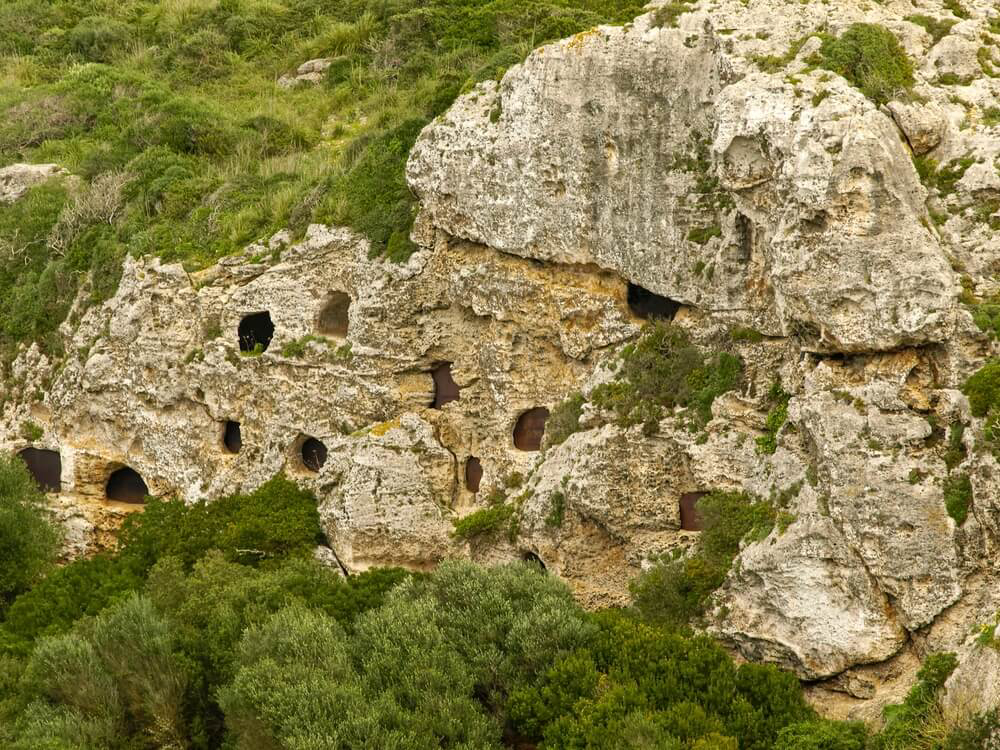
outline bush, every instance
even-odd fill
[[[547,448],[560,444],[565,441],[568,437],[581,429],[579,422],[585,401],[582,393],[576,392],[571,394],[553,409],[545,425],[544,440]]]
[[[770,504],[741,493],[716,491],[698,499],[697,508],[702,518],[703,528],[696,547],[688,557],[661,561],[635,579],[631,585],[634,606],[644,620],[654,623],[682,626],[703,613],[711,594],[723,583],[743,539],[758,540],[769,534],[776,517],[775,510]]]
[[[758,750],[771,749],[777,732],[788,723],[810,719],[814,715],[805,702],[796,678],[774,668],[748,664],[737,668],[721,648],[705,636],[687,637],[627,620],[618,614],[608,613],[594,617],[600,629],[588,648],[559,657],[545,675],[515,692],[510,702],[514,727],[545,750],[586,747],[620,747],[620,738],[628,735],[657,747],[741,748]]]
[[[175,555],[189,566],[211,549],[221,550],[227,559],[253,565],[265,560],[311,553],[322,537],[315,497],[280,474],[249,494],[236,494],[210,502],[202,501],[189,505],[177,500],[149,500],[142,514],[134,514],[127,519],[120,533],[123,557],[134,563],[138,572],[148,570],[159,558]]]
[[[20,458],[12,457],[0,457],[0,615],[14,597],[26,590],[42,576],[54,559],[58,548],[59,535],[55,527],[46,515],[45,498]]]
[[[854,23],[839,37],[824,37],[819,54],[821,66],[841,75],[874,102],[882,104],[908,91],[914,83],[912,63],[896,37],[891,31],[880,25],[863,23]]]
[[[967,518],[969,509],[973,500],[973,490],[968,474],[961,473],[947,477],[944,482],[944,496],[946,508],[949,514],[960,527]]]
[[[867,733],[862,723],[856,722],[812,721],[789,725],[778,733],[774,750],[865,750],[867,743]]]
[[[884,709],[885,723],[883,730],[875,737],[871,746],[873,750],[905,750],[920,746],[923,731],[929,720],[939,694],[945,682],[957,665],[957,658],[952,653],[934,653],[927,657],[917,675],[917,683],[909,692],[902,703],[888,706]]]
[[[983,366],[967,380],[962,389],[969,399],[971,410],[973,415],[981,418],[1000,411],[1000,362],[992,362]]]
[[[690,425],[695,428],[703,426],[711,419],[711,405],[717,396],[737,387],[742,379],[742,364],[738,357],[724,352],[716,354],[707,359],[681,328],[669,323],[659,321],[647,326],[639,340],[623,349],[615,381],[603,384],[592,390],[591,399],[595,405],[615,414],[619,425],[626,427],[642,424],[646,435],[655,434],[660,420],[676,407],[683,407]]]

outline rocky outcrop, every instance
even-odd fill
[[[64,324],[65,362],[24,349],[8,374],[0,431],[3,448],[33,445],[62,451],[64,492],[54,501],[73,528],[76,553],[106,545],[119,508],[105,501],[109,472],[126,464],[140,472],[153,492],[192,500],[252,489],[280,470],[316,492],[333,563],[349,572],[389,563],[422,570],[449,556],[538,560],[592,607],[624,603],[630,579],[664,555],[686,555],[699,533],[681,529],[679,501],[683,494],[717,489],[746,491],[774,503],[779,522],[765,538],[745,542],[703,625],[745,658],[781,664],[812,683],[811,694],[838,716],[874,717],[881,703],[901,697],[927,651],[964,647],[970,627],[987,622],[1000,607],[996,585],[1000,534],[1000,467],[960,387],[1000,347],[973,323],[969,307],[1000,289],[1000,137],[995,122],[1000,79],[984,69],[981,49],[1000,45],[995,8],[986,0],[964,2],[969,14],[936,41],[911,13],[950,18],[943,4],[780,3],[775,0],[719,0],[710,8],[650,12],[622,28],[602,27],[538,49],[496,81],[482,82],[424,130],[410,156],[406,177],[423,204],[411,237],[420,248],[404,265],[370,258],[367,241],[347,229],[313,226],[299,242],[282,233],[195,275],[151,259],[128,259],[117,296]],[[654,436],[583,412],[580,430],[540,453],[517,450],[512,435],[518,416],[609,380],[620,346],[635,339],[643,322],[627,304],[631,293],[656,293],[695,343],[741,357],[745,382],[713,402],[711,420],[699,431],[667,411]],[[836,35],[857,20],[884,24],[919,63],[912,92],[877,105],[842,78],[815,65],[821,32]],[[509,532],[463,542],[452,536],[452,521],[500,497],[517,506]],[[266,311],[274,331],[265,349],[240,352],[240,321]],[[432,369],[448,362],[460,398],[434,409]],[[944,489],[960,478],[972,491],[966,515],[947,508]],[[787,396],[787,421],[768,424],[774,384]],[[222,441],[226,421],[240,422],[243,448],[233,454]],[[302,458],[308,438],[323,442],[327,457],[320,467]],[[478,490],[466,484],[465,465],[475,457],[485,470]],[[347,295],[347,320],[326,322]],[[986,651],[968,669],[993,670]],[[973,678],[956,671],[954,692]]]
[[[55,164],[16,164],[0,168],[0,204],[12,203],[20,198],[33,186],[58,175],[68,173]]]

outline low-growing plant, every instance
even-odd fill
[[[24,463],[17,457],[0,457],[0,615],[13,599],[39,580],[53,562],[57,551],[59,533],[47,515],[44,496],[29,473]]]
[[[716,397],[737,387],[742,380],[742,364],[738,357],[725,352],[706,357],[681,328],[662,321],[647,326],[639,340],[625,347],[622,352],[615,380],[600,385],[593,390],[590,400],[599,408],[614,414],[618,424],[625,427],[641,424],[646,435],[656,434],[661,419],[678,407],[683,408],[686,419],[695,428],[703,426],[711,419],[711,405]]]
[[[723,582],[739,550],[741,541],[754,541],[764,538],[773,528],[777,513],[770,503],[736,492],[712,492],[698,500],[696,507],[702,518],[703,529],[693,552],[680,558],[661,561],[635,579],[631,587],[635,607],[643,619],[656,624],[684,625],[703,613],[711,595]]]
[[[580,419],[586,400],[579,391],[571,394],[563,401],[553,408],[545,425],[544,439],[546,448],[561,444],[571,435],[580,430]]]
[[[876,24],[854,23],[838,37],[824,36],[818,55],[818,64],[842,76],[874,102],[882,104],[910,90],[914,83],[913,65],[899,41],[889,29]]]
[[[949,475],[944,481],[944,498],[947,512],[960,527],[967,518],[969,509],[973,501],[973,489],[969,475],[964,473]]]

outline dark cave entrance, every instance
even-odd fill
[[[242,447],[242,443],[241,426],[239,422],[231,421],[226,421],[223,433],[223,443],[227,452],[231,454],[236,454],[240,452]]]
[[[701,531],[703,527],[703,520],[700,514],[697,510],[697,501],[709,493],[703,492],[692,492],[682,494],[679,502],[681,523],[681,529],[689,531]]]
[[[241,321],[238,328],[239,344],[241,352],[253,353],[266,351],[272,339],[275,328],[268,311],[264,311],[245,316]]]
[[[479,457],[469,457],[466,462],[465,467],[465,483],[468,491],[474,493],[478,493],[483,473],[483,469]]]
[[[58,492],[61,488],[61,457],[59,452],[51,450],[31,448],[25,448],[17,454],[25,463],[29,472],[42,490],[46,492]]]
[[[328,450],[324,443],[313,437],[309,437],[302,443],[301,450],[301,456],[303,465],[309,470],[313,472],[319,472],[326,462],[328,454]]]
[[[538,554],[532,551],[524,551],[521,556],[523,561],[526,563],[537,566],[542,572],[547,572],[546,566]]]
[[[513,432],[514,445],[518,449],[524,451],[536,451],[540,450],[546,422],[549,416],[549,410],[543,407],[537,407],[524,412],[518,419]]]
[[[106,496],[108,500],[134,504],[143,503],[149,494],[148,487],[140,475],[134,470],[127,466],[117,470],[110,475],[106,485]]]
[[[453,379],[451,371],[451,363],[441,363],[434,368],[431,372],[435,389],[431,408],[439,409],[446,404],[460,399],[460,389]]]
[[[749,262],[752,256],[753,246],[753,226],[749,218],[738,212],[736,219],[735,226],[738,239],[739,253],[739,258],[740,262],[745,263]]]
[[[352,300],[348,294],[340,291],[334,291],[329,294],[326,302],[319,315],[317,326],[318,331],[323,335],[346,338],[348,333],[349,321],[349,311]]]
[[[642,319],[660,319],[672,321],[680,307],[681,303],[666,297],[654,293],[629,281],[627,292],[627,302],[632,315]]]

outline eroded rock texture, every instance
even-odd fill
[[[450,555],[503,561],[531,555],[593,607],[627,602],[629,579],[664,553],[684,554],[699,532],[681,530],[679,502],[685,494],[726,488],[780,499],[783,519],[766,538],[745,544],[704,625],[746,658],[782,664],[813,682],[812,693],[832,714],[867,717],[906,690],[924,653],[963,645],[971,629],[999,610],[1000,468],[960,389],[967,377],[1000,350],[973,322],[968,302],[996,293],[1000,258],[1000,134],[989,111],[1000,95],[1000,80],[984,68],[981,48],[1000,60],[997,12],[988,1],[964,2],[970,13],[937,42],[907,14],[951,15],[941,2],[874,4],[722,0],[680,16],[674,28],[652,12],[623,28],[601,28],[543,47],[497,81],[480,84],[424,130],[411,155],[406,176],[423,204],[412,237],[421,248],[404,266],[370,258],[366,241],[347,230],[313,225],[301,242],[279,235],[196,275],[149,259],[129,260],[116,298],[64,325],[67,360],[51,363],[32,348],[21,352],[7,381],[0,440],[13,451],[29,444],[62,452],[62,492],[55,500],[79,554],[106,545],[120,507],[103,499],[108,474],[129,465],[158,493],[194,500],[254,488],[280,470],[316,491],[330,547],[347,572],[389,563],[423,569]],[[714,401],[713,418],[700,434],[668,414],[654,436],[583,417],[581,430],[544,451],[517,450],[513,435],[518,416],[608,380],[610,357],[641,330],[628,305],[628,282],[674,301],[675,322],[705,349],[728,348],[743,359],[746,384]],[[808,62],[821,44],[812,32],[838,33],[856,20],[884,24],[919,64],[913,92],[878,106],[843,79]],[[484,504],[495,489],[520,498],[516,532],[465,543],[452,537],[452,521]],[[275,330],[266,352],[240,352],[237,328],[246,315],[268,311]],[[759,451],[775,381],[791,396],[773,453]],[[944,486],[967,475],[974,494],[967,518],[960,523],[945,509]],[[461,398],[434,407],[434,369],[446,362]],[[954,171],[946,191],[917,175],[914,155]],[[302,462],[302,443],[311,436],[329,451],[318,471]],[[241,450],[226,450],[224,430],[229,419],[241,425]],[[976,668],[953,677],[951,693],[964,691]],[[733,341],[732,327],[752,327],[760,334]],[[474,456],[483,473],[468,481],[465,466]],[[41,439],[25,438],[27,420],[43,428]],[[974,657],[983,671],[997,670],[988,654]]]

